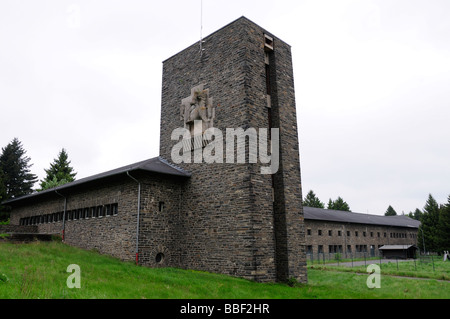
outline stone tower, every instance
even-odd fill
[[[178,244],[176,250],[171,252],[171,266],[224,273],[263,282],[295,278],[301,282],[306,282],[306,264],[304,227],[299,159],[299,150],[291,51],[289,45],[246,18],[242,17],[205,38],[202,44],[196,43],[163,62],[162,104],[161,113],[160,156],[192,173],[191,178],[182,187],[175,234],[170,235]],[[272,128],[276,128],[279,136],[279,153],[272,153],[272,164],[276,154],[279,160],[275,168],[276,174],[262,174],[263,168],[270,165],[261,160],[261,144],[256,143],[251,134],[256,132],[258,142],[262,139],[261,129],[265,129],[273,140],[277,134],[270,135]],[[212,127],[223,133],[223,149],[216,148],[212,152],[216,161],[207,163],[200,155],[212,145],[219,145],[204,140],[206,131]],[[240,131],[248,135],[242,139],[233,137],[234,146],[227,143],[228,132],[235,133]],[[175,151],[191,160],[175,161],[173,157],[176,146],[183,145],[184,149]],[[245,147],[245,161],[240,160],[236,153],[239,147]],[[178,128],[190,134],[183,142],[176,132]],[[257,147],[257,162],[250,153]]]

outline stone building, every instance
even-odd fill
[[[159,157],[86,178],[52,189],[11,200],[5,203],[12,207],[11,224],[37,226],[40,233],[61,233],[66,243],[88,249],[94,248],[103,253],[151,267],[174,267],[203,270],[227,274],[264,282],[295,278],[301,282],[307,282],[304,222],[303,218],[298,139],[291,50],[289,45],[246,18],[242,17],[163,62],[162,96]]]
[[[317,254],[340,253],[345,257],[356,256],[361,258],[364,254],[367,256],[379,256],[381,247],[385,245],[417,245],[417,235],[420,222],[405,216],[382,216],[308,207],[303,206],[306,232],[306,236],[307,254],[312,255],[317,259]]]

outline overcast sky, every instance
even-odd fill
[[[333,0],[295,1],[203,0],[203,36],[206,36],[243,15],[292,45],[299,130],[303,196],[312,189],[323,202],[342,196],[353,211],[382,215],[390,204],[400,213],[423,207],[430,192],[439,203],[446,203],[450,189],[450,0],[397,0],[363,1]],[[162,61],[200,40],[200,0],[175,1],[123,0],[67,1],[1,0],[0,8],[0,147],[4,147],[15,137],[19,138],[33,163],[32,172],[44,179],[44,171],[63,147],[67,150],[78,179],[159,155],[159,128],[161,96]]]

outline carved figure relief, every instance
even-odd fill
[[[191,95],[183,99],[180,108],[180,113],[181,119],[184,123],[184,127],[189,130],[192,136],[194,135],[194,121],[202,120],[202,133],[204,133],[208,128],[212,128],[214,124],[213,122],[215,118],[215,107],[213,104],[213,99],[209,97],[209,89],[204,89],[204,85],[202,84],[191,89]]]

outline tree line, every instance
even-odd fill
[[[9,207],[1,204],[2,202],[37,192],[56,187],[75,180],[76,173],[70,165],[71,163],[68,159],[68,153],[63,147],[57,157],[50,163],[50,167],[44,170],[46,174],[45,178],[40,181],[40,187],[34,191],[33,187],[38,181],[37,176],[30,171],[32,166],[30,157],[26,155],[26,151],[18,138],[14,138],[9,144],[2,148],[0,156],[0,221],[5,221],[9,219],[10,211]]]
[[[448,196],[447,203],[443,204],[439,204],[430,193],[423,209],[416,208],[414,212],[409,212],[406,216],[421,222],[418,232],[417,243],[420,250],[424,252],[437,252],[440,254],[444,251],[450,251],[450,195]],[[321,201],[311,189],[303,200],[303,205],[308,207],[325,208],[325,204]],[[340,197],[333,201],[330,197],[327,205],[327,209],[342,211],[351,211],[349,205]],[[397,213],[393,207],[389,205],[384,215],[387,216],[397,216]]]

